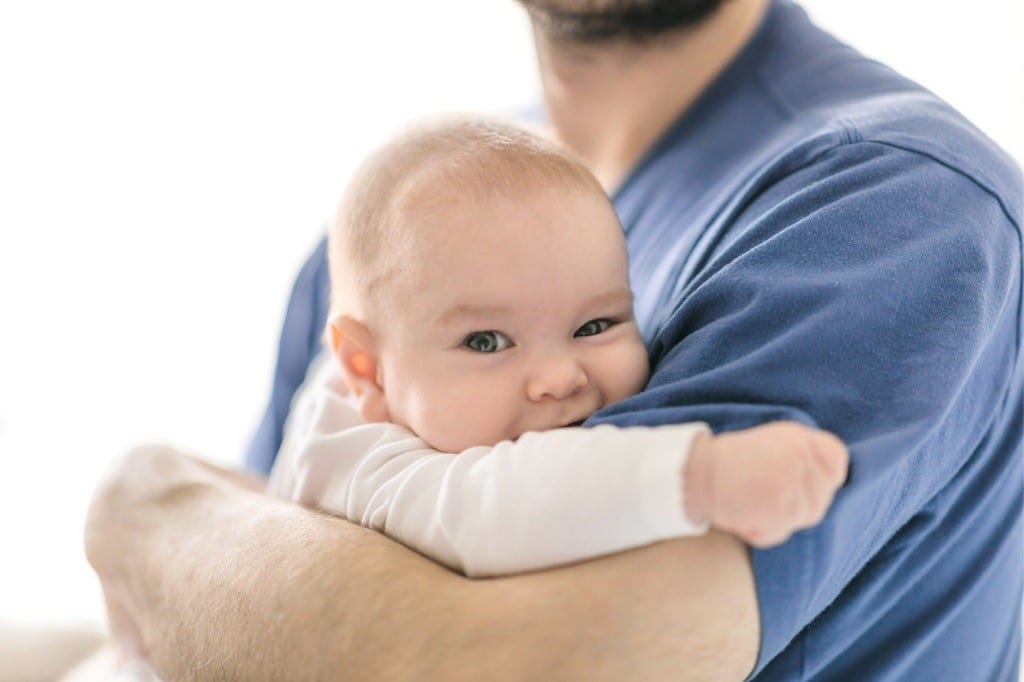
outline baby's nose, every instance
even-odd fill
[[[548,399],[564,399],[579,393],[588,383],[587,373],[575,357],[563,356],[556,358],[551,358],[537,366],[528,380],[527,391],[530,400],[537,401]]]

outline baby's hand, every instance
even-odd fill
[[[842,442],[832,434],[791,422],[779,422],[737,432],[698,437],[694,442],[684,475],[686,514],[696,523],[707,522],[719,529],[733,533],[753,546],[766,547],[782,543],[795,531],[815,525],[823,519],[837,490],[847,480],[848,452]]]

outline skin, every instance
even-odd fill
[[[639,159],[729,63],[756,28],[766,8],[766,0],[729,0],[697,27],[659,37],[651,42],[624,41],[594,44],[565,41],[534,23],[534,38],[546,106],[555,136],[582,158],[610,194]],[[557,4],[566,7],[589,7],[587,0],[560,0]]]
[[[757,601],[747,549],[738,539],[717,533],[665,543],[558,570],[505,579],[474,582],[458,578],[386,538],[343,521],[250,492],[226,475],[181,453],[163,448],[143,448],[127,455],[95,495],[86,528],[86,553],[105,587],[132,623],[159,670],[169,679],[479,679],[742,679],[753,668],[759,640]],[[749,38],[763,9],[764,0],[731,0],[699,27],[648,47],[634,44],[574,45],[535,29],[542,81],[556,135],[581,156],[609,189],[615,186],[655,139],[685,109]]]
[[[541,431],[578,423],[597,410],[639,391],[648,378],[648,356],[633,317],[624,239],[616,215],[605,197],[575,187],[531,190],[529,198],[497,193],[479,200],[464,199],[441,210],[417,211],[420,224],[408,228],[414,240],[400,280],[395,283],[389,301],[416,300],[373,332],[364,329],[358,348],[346,350],[335,336],[336,351],[365,416],[382,417],[411,429],[438,451],[453,452],[515,438],[528,431]]]

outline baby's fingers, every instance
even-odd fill
[[[846,482],[849,468],[849,454],[845,445],[837,436],[825,431],[816,431],[811,435],[810,446],[810,454],[813,460],[825,477],[833,486],[833,490],[838,489]]]
[[[803,480],[803,490],[804,498],[801,513],[793,519],[798,529],[814,526],[823,520],[834,499],[836,492],[845,483],[848,469],[848,456],[846,448],[839,439],[825,432],[817,432],[813,437],[810,448],[804,461]]]
[[[762,549],[766,549],[783,543],[791,537],[792,531],[788,529],[781,529],[759,528],[736,533],[738,536],[749,545]]]

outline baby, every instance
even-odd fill
[[[327,337],[333,356],[313,369],[292,410],[267,491],[369,526],[470,577],[512,574],[583,560],[666,539],[701,534],[711,525],[761,547],[774,544],[821,520],[847,473],[847,451],[834,436],[790,422],[714,436],[703,423],[642,427],[580,426],[590,415],[641,390],[650,374],[647,353],[634,320],[624,234],[606,194],[588,170],[554,145],[508,124],[473,120],[428,125],[401,136],[373,154],[356,172],[330,229],[331,304]],[[139,646],[121,636],[117,681],[159,682]]]
[[[517,128],[495,122],[464,120],[423,126],[386,144],[359,167],[329,231],[331,302],[327,335],[333,358],[314,371],[295,406],[267,491],[334,513],[384,533],[442,564],[472,577],[509,574],[578,561],[674,537],[701,534],[711,525],[760,547],[782,542],[793,532],[819,522],[847,473],[847,451],[834,436],[790,422],[714,436],[703,423],[640,427],[579,427],[592,414],[641,390],[649,375],[648,357],[633,315],[624,234],[608,197],[587,169],[553,144]]]

